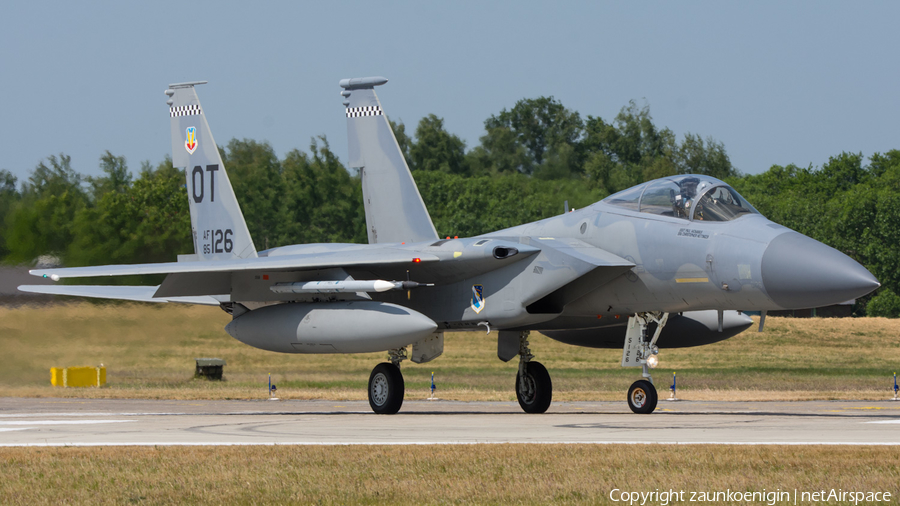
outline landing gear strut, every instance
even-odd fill
[[[396,414],[400,409],[404,399],[405,385],[399,365],[401,361],[407,358],[407,352],[406,347],[388,351],[390,362],[378,364],[371,373],[368,384],[368,398],[370,406],[376,414]]]
[[[656,343],[668,318],[668,313],[639,313],[629,319],[622,362],[622,367],[642,367],[642,379],[633,383],[628,391],[627,399],[629,407],[634,413],[645,414],[651,413],[655,410],[658,400],[658,395],[649,370],[655,367],[658,362],[657,355],[659,351]],[[657,327],[651,340],[647,340],[647,327],[652,322],[656,323]]]
[[[552,382],[549,374],[546,369],[540,362],[531,361],[534,357],[530,351],[528,339],[529,331],[523,331],[519,337],[519,354],[520,360],[515,384],[517,399],[522,409],[527,413],[545,413],[552,402]]]

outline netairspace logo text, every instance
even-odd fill
[[[722,491],[705,490],[707,491],[659,490],[638,492],[614,489],[609,492],[610,501],[636,506],[665,506],[678,503],[705,503],[709,502],[750,503],[759,503],[771,506],[787,503],[794,504],[804,504],[824,502],[840,502],[850,504],[888,502],[892,501],[892,493],[881,491],[847,491],[840,489],[805,491],[784,491],[780,489],[769,491],[765,489],[758,491],[733,491],[729,489]]]

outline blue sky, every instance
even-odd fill
[[[820,165],[842,151],[870,154],[899,148],[899,2],[527,2],[221,2],[7,2],[0,11],[0,90],[5,101],[0,120],[0,166],[23,178],[45,157],[62,152],[71,155],[76,171],[95,175],[104,149],[126,157],[134,172],[145,159],[157,164],[170,149],[168,113],[163,92],[169,82],[209,80],[198,92],[218,144],[235,137],[270,141],[280,157],[293,148],[307,150],[312,136],[326,135],[334,151],[346,161],[346,127],[338,82],[341,78],[383,75],[391,81],[377,90],[388,116],[413,128],[422,116],[433,113],[445,119],[445,126],[473,148],[483,133],[483,120],[523,98],[552,95],[572,110],[610,120],[630,99],[649,106],[656,125],[669,127],[680,137],[688,131],[723,141],[734,165],[743,172],[760,173],[773,164]]]

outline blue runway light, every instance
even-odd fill
[[[431,385],[430,387],[431,393],[430,395],[426,400],[432,401],[437,400],[439,399],[435,398],[434,393],[436,389],[436,387],[434,379],[434,372],[432,372],[431,375]]]
[[[673,382],[671,386],[670,387],[671,394],[669,399],[667,400],[673,401],[677,401],[676,388],[677,390],[677,379],[676,372],[673,371]]]
[[[269,373],[268,378],[268,389],[269,399],[272,400],[276,400],[278,399],[274,397],[274,393],[276,392],[277,388],[276,386],[272,384],[271,375],[271,373]]]

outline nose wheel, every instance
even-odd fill
[[[634,413],[643,414],[648,414],[653,412],[657,406],[658,396],[656,388],[648,380],[638,380],[632,384],[628,391],[627,399],[629,407]]]
[[[658,364],[658,356],[659,351],[656,343],[668,319],[669,313],[639,313],[629,317],[626,332],[625,345],[623,350],[622,367],[641,367],[643,379],[634,382],[628,390],[627,399],[629,407],[634,413],[645,414],[651,413],[655,410],[658,400],[658,395],[649,371]],[[648,341],[647,327],[652,323],[656,323],[656,330]]]
[[[398,366],[391,363],[381,363],[374,368],[370,376],[368,386],[368,398],[370,406],[376,414],[396,414],[400,409],[404,400],[405,386],[402,374]]]

